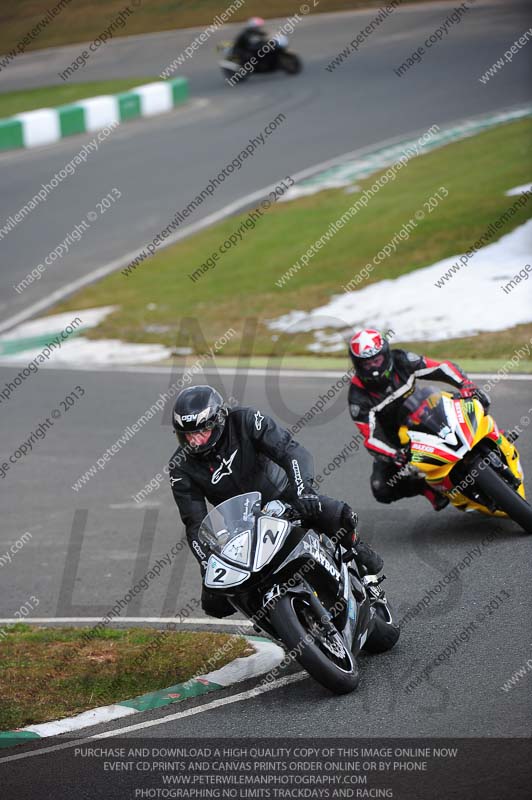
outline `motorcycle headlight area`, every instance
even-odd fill
[[[226,588],[239,585],[245,581],[250,575],[249,571],[239,569],[231,565],[212,554],[209,559],[204,581],[206,587],[216,589]]]
[[[250,572],[231,565],[214,554],[209,559],[204,583],[209,588],[221,588],[239,585],[249,577]],[[221,555],[232,561],[247,567],[250,561],[252,539],[251,541],[252,531],[251,529],[241,532],[231,538],[224,546],[221,551]]]
[[[258,519],[256,530],[256,543],[252,567],[251,563],[253,550],[253,534],[251,530],[244,531],[235,536],[226,543],[221,551],[220,556],[213,554],[209,559],[204,582],[208,588],[225,588],[242,584],[250,575],[251,571],[255,572],[259,571],[270,562],[282,546],[289,528],[289,524],[286,520],[264,515]],[[248,569],[242,569],[235,565],[239,564]]]
[[[443,405],[445,409],[445,420],[447,424],[443,425],[438,433],[429,433],[413,430],[409,431],[412,449],[417,450],[424,454],[428,454],[440,452],[449,456],[454,460],[461,457],[470,450],[473,437],[472,433],[466,434],[462,426],[466,424],[460,408],[449,398],[443,398]]]

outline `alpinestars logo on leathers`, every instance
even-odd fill
[[[228,475],[232,474],[232,464],[236,455],[238,451],[238,447],[227,459],[223,459],[222,464],[218,468],[213,474],[211,480],[212,484],[216,484],[224,477]]]

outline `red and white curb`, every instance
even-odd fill
[[[45,723],[27,726],[18,730],[0,732],[0,748],[12,747],[25,742],[71,732],[124,717],[159,708],[222,689],[266,673],[279,666],[285,656],[284,650],[276,644],[261,637],[245,637],[251,643],[255,651],[251,656],[237,658],[219,669],[193,678],[183,683],[117,703],[88,710],[77,715]]]

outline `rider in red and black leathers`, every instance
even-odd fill
[[[355,370],[349,390],[348,401],[350,414],[363,435],[365,445],[375,459],[371,480],[371,488],[378,502],[389,503],[404,497],[425,495],[437,511],[446,506],[449,500],[431,489],[423,478],[416,476],[403,469],[409,460],[408,448],[402,447],[398,434],[400,423],[399,414],[402,402],[415,388],[415,380],[419,378],[445,382],[459,389],[463,397],[476,396],[487,408],[490,399],[451,361],[438,361],[399,349],[391,350],[385,337],[374,329],[356,331],[350,342],[349,351]],[[372,408],[383,403],[377,413],[372,413]],[[403,386],[405,391],[396,396]],[[390,396],[390,403],[385,402]]]
[[[345,503],[317,493],[314,488],[314,465],[312,455],[271,418],[259,410],[245,407],[228,408],[219,393],[210,386],[192,386],[181,391],[174,406],[173,423],[180,445],[170,461],[170,482],[190,546],[204,574],[209,556],[198,537],[200,525],[207,513],[206,501],[216,505],[237,495],[253,491],[261,492],[263,504],[278,498],[299,510],[305,523],[330,536],[341,534],[340,543],[349,550],[359,567],[365,567],[365,571],[374,574],[382,568],[382,559],[356,534],[357,514]],[[203,588],[202,604],[205,611],[214,616],[224,616],[234,612],[233,606]]]

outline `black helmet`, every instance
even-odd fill
[[[173,408],[172,421],[175,432],[181,445],[190,449],[192,454],[204,453],[215,447],[223,432],[228,412],[220,393],[208,385],[190,386],[182,390],[177,397]],[[187,440],[186,434],[205,432],[207,429],[212,431],[208,441],[204,444],[194,445]]]
[[[388,341],[379,331],[372,329],[364,329],[355,332],[349,343],[349,353],[358,378],[366,385],[377,388],[383,388],[391,379],[393,364],[393,358]]]

